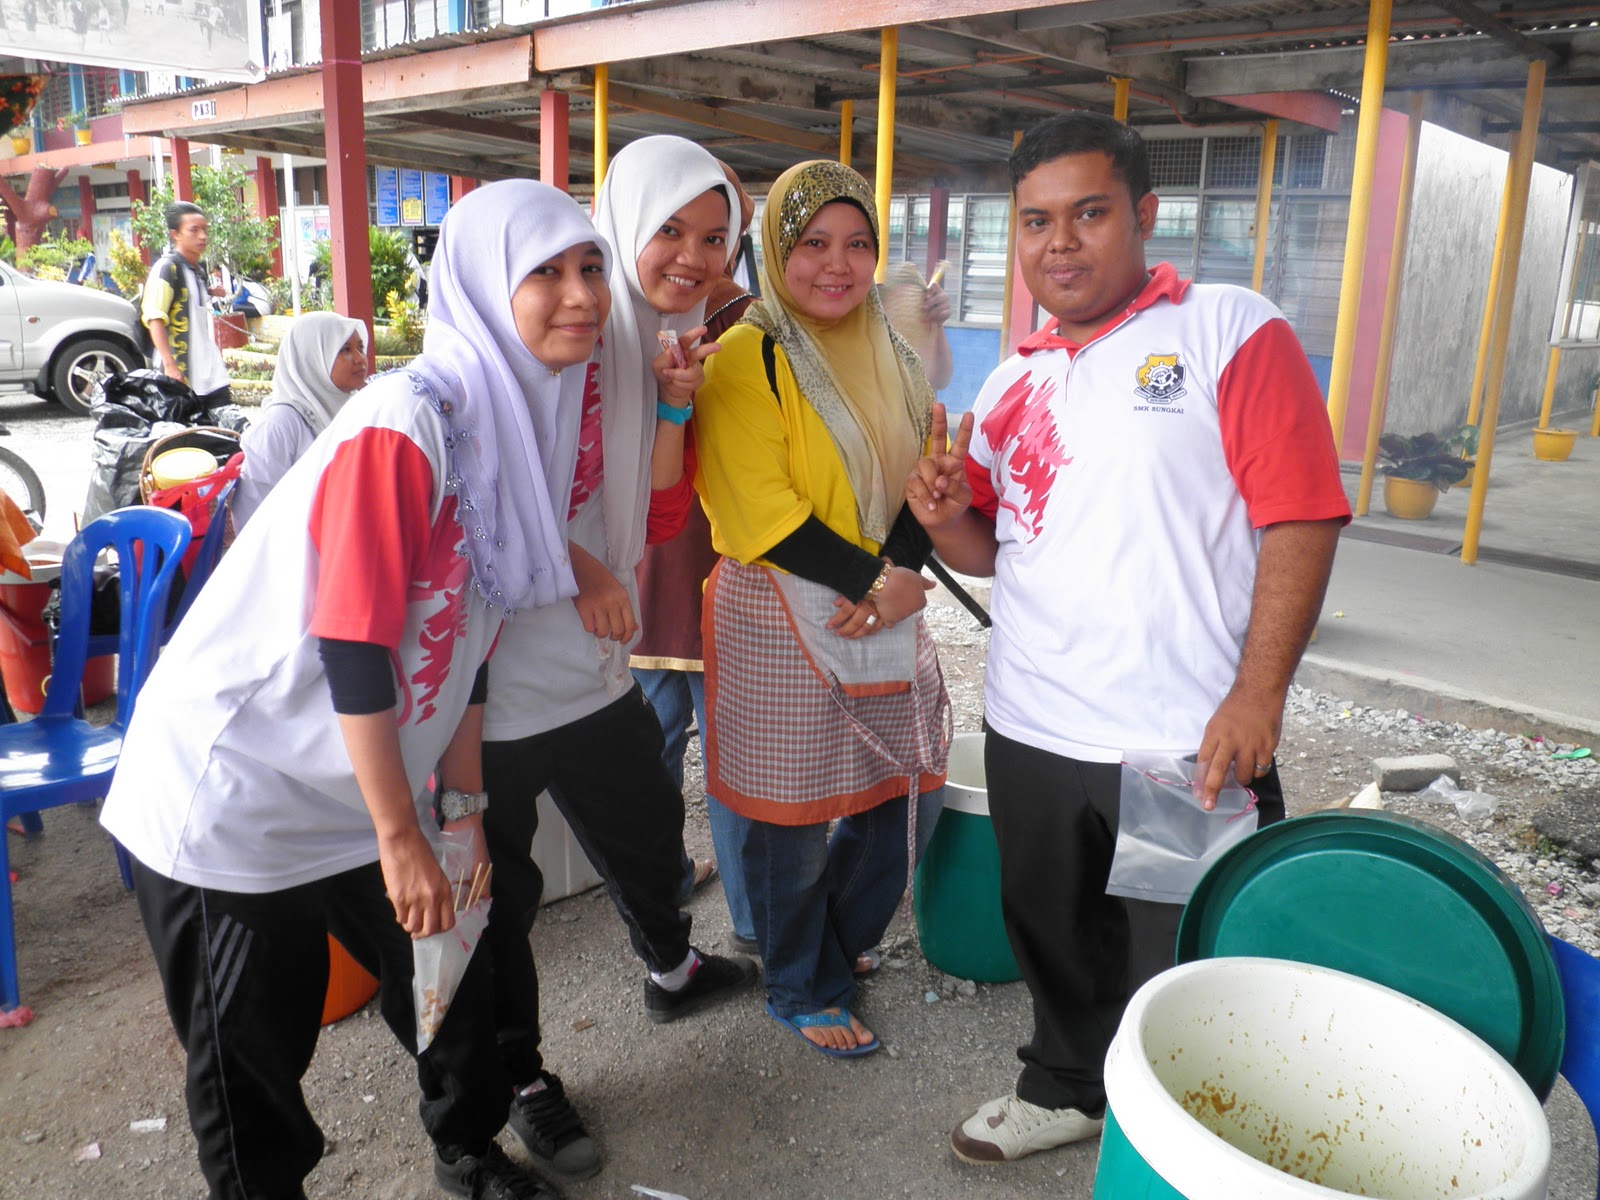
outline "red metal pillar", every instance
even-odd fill
[[[194,201],[194,194],[191,170],[190,147],[188,140],[174,137],[171,141],[172,151],[172,163],[174,186],[174,198],[179,201]]]
[[[279,277],[283,277],[282,234],[280,223],[280,210],[275,169],[270,159],[257,156],[254,173],[256,185],[256,212],[258,217],[273,221],[278,231],[272,242],[271,264],[272,272]]]
[[[947,257],[949,188],[935,187],[930,190],[930,199],[927,252],[924,277],[931,280],[939,262]]]
[[[127,183],[130,206],[136,202],[142,204],[148,202],[148,195],[144,180],[138,169],[128,169],[127,174]],[[141,259],[147,265],[151,264],[148,250],[136,243]]]
[[[325,147],[330,205],[333,281],[336,310],[367,325],[370,349],[373,312],[364,126],[360,8],[343,0],[320,0],[323,47],[322,80],[325,105]]]
[[[546,89],[540,95],[539,145],[540,149],[540,180],[563,191],[568,191],[569,134],[569,102],[566,93]]]
[[[452,203],[459,201],[467,194],[478,186],[478,180],[468,177],[451,175],[450,180],[450,198]]]
[[[81,238],[93,240],[93,218],[95,211],[95,201],[92,183],[88,174],[79,177],[78,185],[80,206],[80,217],[78,233]]]

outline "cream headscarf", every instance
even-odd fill
[[[818,321],[801,313],[784,277],[788,259],[805,227],[826,203],[849,201],[865,213],[876,244],[879,234],[872,191],[862,175],[836,161],[803,162],[783,173],[771,188],[762,218],[763,298],[751,306],[743,320],[767,332],[784,351],[800,389],[830,433],[855,496],[860,532],[881,546],[902,503],[904,481],[920,457],[930,430],[933,393],[914,349],[889,325],[875,286],[862,304],[835,322]]]
[[[291,323],[280,344],[271,395],[264,408],[280,405],[289,406],[304,420],[314,435],[319,435],[353,394],[341,390],[332,383],[330,373],[337,356],[353,335],[358,338],[364,353],[366,344],[365,326],[359,321],[330,312],[304,314]]]
[[[451,208],[442,225],[430,277],[431,301],[422,354],[409,368],[432,382],[446,426],[451,469],[446,489],[458,496],[458,513],[477,587],[491,603],[512,610],[545,605],[578,592],[565,551],[565,515],[576,463],[579,423],[588,362],[553,371],[530,353],[517,332],[510,299],[532,269],[576,245],[596,244],[611,265],[610,249],[572,198],[550,186],[527,180],[507,180],[473,190]]]
[[[617,572],[632,572],[643,554],[658,388],[651,364],[661,351],[656,332],[667,327],[681,334],[703,323],[705,308],[703,301],[687,313],[665,316],[654,310],[643,296],[636,265],[640,253],[673,214],[709,190],[720,190],[729,203],[730,225],[727,251],[730,256],[736,242],[731,229],[739,211],[739,201],[716,159],[703,148],[678,136],[646,136],[626,146],[612,160],[596,199],[595,226],[615,250],[608,275],[614,302],[601,347],[603,495],[610,566]]]

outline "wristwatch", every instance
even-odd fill
[[[487,804],[487,792],[466,792],[455,789],[447,789],[439,796],[438,807],[441,815],[445,821],[458,820],[482,812]]]

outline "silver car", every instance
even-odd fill
[[[0,391],[21,387],[61,403],[71,412],[88,415],[101,381],[115,370],[130,370],[144,365],[143,334],[135,307],[124,299],[90,287],[33,279],[0,262]]]

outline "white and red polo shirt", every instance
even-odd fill
[[[977,509],[994,519],[998,544],[986,689],[986,718],[1003,735],[1057,754],[1090,761],[1117,762],[1129,748],[1192,753],[1235,676],[1251,608],[1260,528],[1279,522],[1350,517],[1323,398],[1303,351],[1280,311],[1254,292],[1231,286],[1190,284],[1162,263],[1135,301],[1081,345],[1058,336],[1054,323],[1028,339],[990,376],[978,399],[967,467]]]
[[[396,371],[375,380],[339,412],[331,425],[267,496],[176,631],[141,692],[102,817],[102,824],[150,869],[184,884],[244,893],[280,891],[378,860],[377,837],[352,769],[319,655],[321,637],[381,644],[390,650],[397,691],[395,721],[408,782],[421,807],[427,782],[468,705],[474,674],[486,659],[505,615],[475,593],[454,497],[444,487],[449,469],[444,423],[410,373]]]

